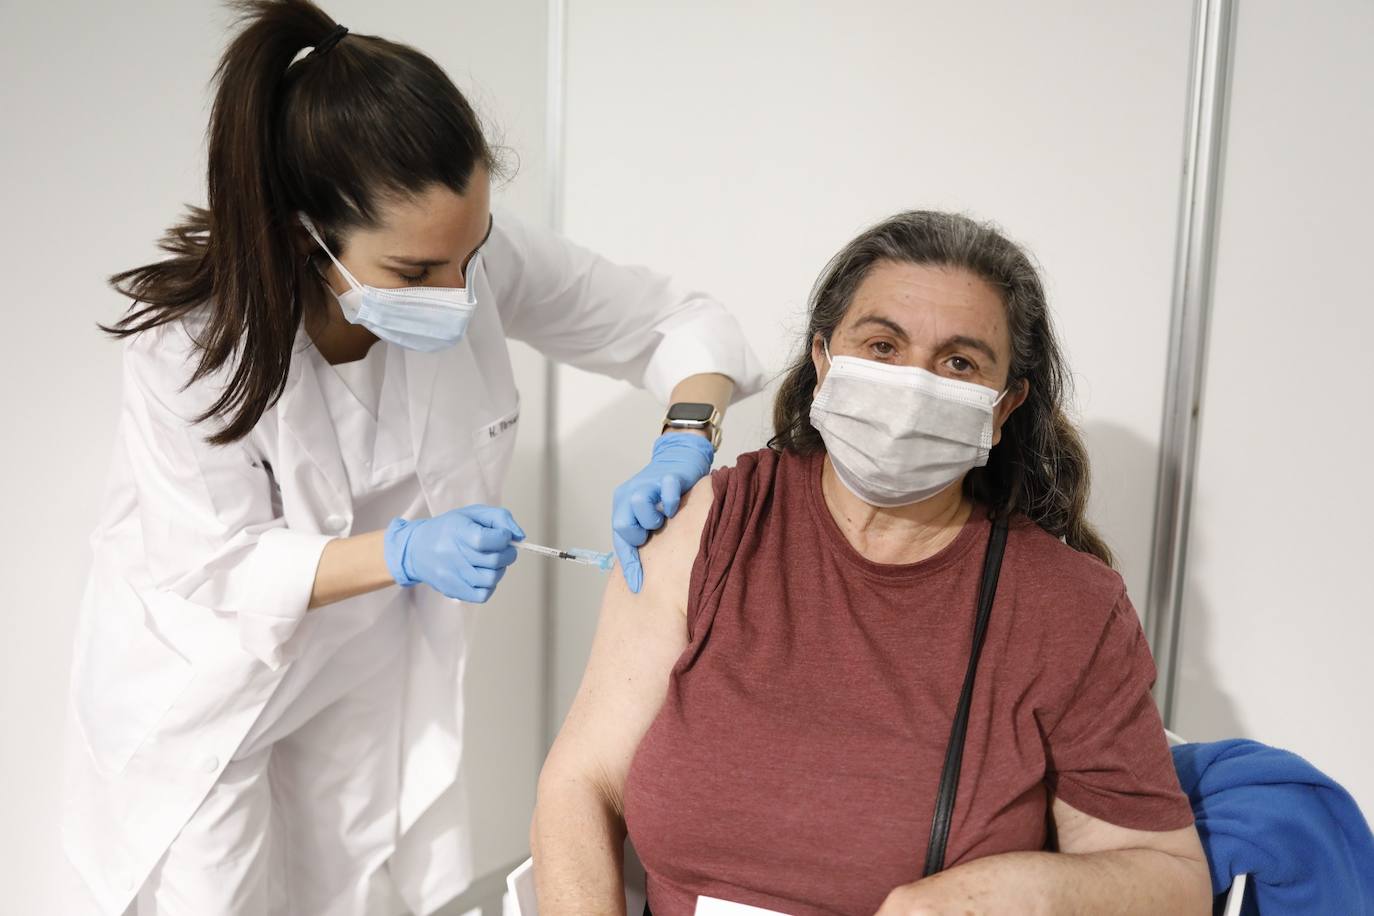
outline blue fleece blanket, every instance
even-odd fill
[[[1350,794],[1299,756],[1246,739],[1181,745],[1172,749],[1183,791],[1189,796],[1210,867],[1214,893],[1225,893],[1235,875],[1248,872],[1252,877],[1256,904],[1262,914],[1344,914],[1348,916],[1374,916],[1374,836]]]

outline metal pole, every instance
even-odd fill
[[[1195,471],[1208,328],[1212,296],[1216,237],[1233,48],[1235,0],[1197,0],[1194,16],[1194,35],[1171,321],[1152,550],[1145,620],[1159,673],[1154,693],[1166,726],[1174,723],[1180,620]]]
[[[566,20],[566,0],[547,0],[546,148],[546,218],[551,231],[561,232],[563,228],[563,159]],[[552,360],[544,361],[544,459],[542,467],[542,488],[544,497],[543,530],[556,543],[563,543],[558,534],[558,503],[559,489],[558,370]],[[546,749],[552,745],[556,732],[554,713],[556,706],[556,616],[554,612],[558,570],[548,563],[542,578],[541,611],[542,652],[541,657],[541,738]]]

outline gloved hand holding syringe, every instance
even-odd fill
[[[400,586],[409,587],[423,583],[448,597],[476,604],[487,602],[517,555],[517,548],[606,570],[614,568],[614,554],[575,549],[562,550],[524,542],[525,534],[507,509],[498,507],[475,505],[449,511],[433,518],[410,520],[396,518],[387,529],[382,543],[387,570]]]
[[[531,543],[523,541],[513,541],[513,546],[519,549],[529,551],[553,558],[566,560],[584,565],[595,566],[607,572],[613,568],[615,561],[613,552],[600,553],[590,550],[574,548],[565,550]]]

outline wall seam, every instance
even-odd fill
[[[550,231],[563,232],[563,165],[566,23],[566,0],[547,0],[547,15],[545,152],[546,156],[546,218]],[[543,530],[552,543],[562,543],[559,528],[559,431],[558,426],[559,372],[555,362],[546,358],[544,362],[543,387],[545,408],[543,433],[545,445],[542,468],[542,488],[544,499]],[[555,713],[556,616],[554,612],[558,569],[546,568],[541,584],[541,631],[543,639],[541,658],[541,739],[545,749],[551,746],[556,730]]]
[[[1179,207],[1170,328],[1145,623],[1159,673],[1153,692],[1166,726],[1173,725],[1178,671],[1178,650],[1192,502],[1195,483],[1209,321],[1212,307],[1215,257],[1228,102],[1234,42],[1235,0],[1199,0],[1195,3],[1184,158]]]

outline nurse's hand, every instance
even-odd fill
[[[388,569],[398,584],[409,587],[423,582],[448,597],[472,603],[485,603],[509,566],[518,556],[511,542],[524,539],[525,534],[509,512],[503,508],[476,505],[450,511],[433,518],[410,521],[398,518],[389,525],[384,536],[384,553]]]
[[[682,495],[709,472],[714,456],[714,449],[709,439],[694,433],[666,433],[656,440],[649,465],[615,490],[612,515],[613,543],[619,566],[631,591],[638,594],[643,584],[643,571],[637,548],[647,542],[650,532],[658,529],[677,512]]]

